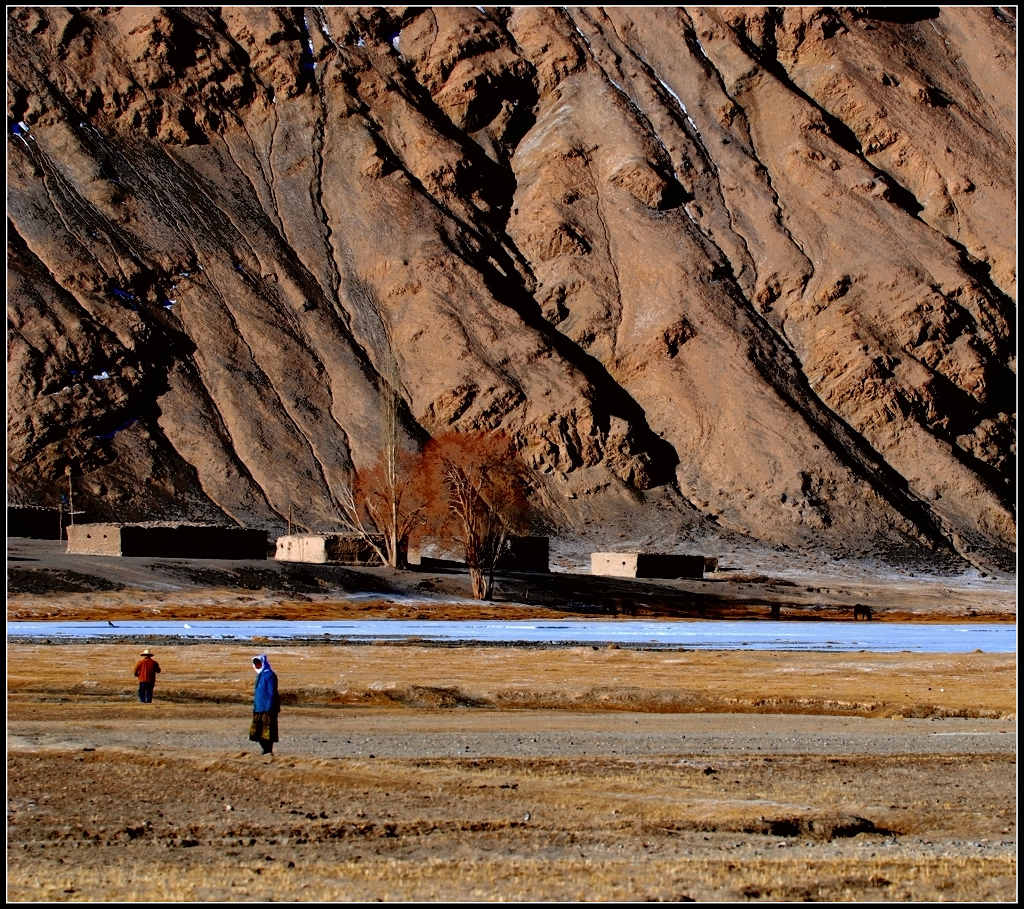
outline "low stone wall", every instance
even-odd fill
[[[636,578],[668,579],[683,578],[702,578],[706,567],[706,560],[704,556],[633,552],[599,552],[591,554],[591,573],[597,575]]]
[[[428,557],[420,557],[413,564],[417,565],[424,571],[438,570],[453,571],[465,571],[467,567],[465,562],[457,560]]]
[[[264,560],[268,554],[268,540],[266,531],[213,525],[135,524],[93,523],[67,526],[68,540],[67,553],[77,554],[147,557]]]

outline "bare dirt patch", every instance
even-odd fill
[[[8,895],[14,899],[271,899],[275,900],[546,899],[1003,899],[1012,894],[1016,863],[1010,845],[1013,813],[1005,797],[1013,762],[1005,756],[873,758],[713,758],[694,761],[684,753],[660,757],[358,759],[326,761],[306,754],[261,759],[252,754],[101,749],[10,756]]]

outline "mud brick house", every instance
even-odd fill
[[[597,575],[637,578],[668,579],[683,578],[702,578],[705,570],[715,570],[717,566],[717,559],[708,560],[703,556],[637,552],[599,552],[591,554],[591,573]],[[713,567],[708,568],[708,562],[713,563]]]
[[[7,505],[7,536],[41,539],[62,539],[67,535],[63,532],[71,519],[67,507],[62,510],[55,507],[20,505]],[[75,511],[76,520],[81,520],[85,512]]]
[[[533,536],[510,536],[507,541],[506,546],[496,565],[496,569],[508,571],[540,572],[544,573],[549,571],[549,542],[547,537]]]
[[[74,524],[67,527],[68,541],[67,552],[73,554],[137,557],[196,558],[213,559],[266,559],[268,554],[268,540],[266,531],[226,526],[180,523],[147,522],[135,524],[109,523]]]
[[[381,559],[369,542],[357,534],[308,533],[281,536],[277,537],[275,559],[281,561],[316,563],[332,563],[354,565],[382,565]],[[383,551],[384,545],[383,536],[374,540]]]
[[[549,541],[548,537],[512,535],[506,541],[505,548],[496,563],[495,568],[500,571],[543,573],[549,572]],[[423,556],[413,553],[411,560],[425,570],[466,570],[465,561]]]

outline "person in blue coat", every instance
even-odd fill
[[[277,676],[270,664],[266,653],[252,659],[252,664],[257,676],[254,686],[253,699],[253,714],[248,739],[261,745],[263,755],[272,753],[274,743],[278,742],[278,716],[280,709],[280,701]]]

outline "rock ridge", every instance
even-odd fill
[[[102,519],[224,521],[280,529],[289,518],[313,530],[336,526],[341,486],[378,456],[383,377],[397,379],[404,444],[412,448],[442,430],[500,428],[512,434],[538,475],[550,521],[564,533],[649,538],[662,549],[717,535],[854,556],[951,555],[982,568],[1013,571],[1016,555],[1016,16],[1005,8],[739,7],[8,8],[8,501],[56,506],[71,468],[75,501]]]

